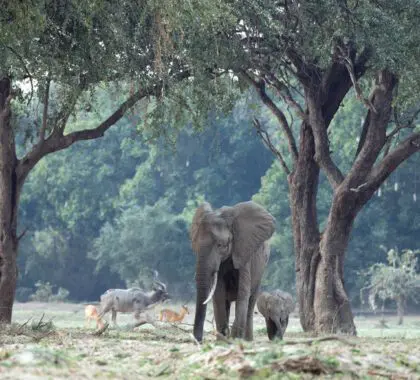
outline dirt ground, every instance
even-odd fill
[[[84,320],[84,304],[58,304],[27,303],[15,305],[13,325],[2,327],[0,333],[0,379],[58,379],[70,377],[74,379],[97,379],[107,378],[126,379],[167,378],[175,379],[288,378],[371,378],[420,379],[420,317],[407,317],[404,326],[397,326],[395,317],[381,323],[378,318],[357,318],[356,322],[360,337],[309,337],[302,332],[295,316],[291,320],[283,342],[269,342],[266,336],[264,321],[260,315],[255,315],[254,342],[230,341],[218,341],[214,334],[209,313],[204,344],[198,346],[191,335],[193,312],[185,319],[183,324],[175,325],[156,321],[133,329],[133,318],[129,315],[118,315],[118,327],[111,327],[97,337],[94,326],[86,327]],[[148,314],[154,320],[159,311],[159,306]],[[181,305],[164,305],[178,310]]]

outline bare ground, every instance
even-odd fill
[[[16,304],[13,326],[3,326],[0,333],[0,379],[37,379],[54,378],[91,379],[96,378],[140,379],[158,377],[175,379],[286,378],[360,378],[420,379],[420,317],[407,317],[406,326],[396,326],[396,319],[390,319],[384,324],[373,318],[355,319],[362,337],[358,338],[348,337],[344,339],[333,337],[329,341],[306,336],[300,330],[298,320],[293,317],[283,342],[268,342],[263,321],[260,315],[255,315],[255,339],[252,343],[236,341],[231,343],[216,340],[209,322],[206,327],[207,331],[204,344],[197,346],[191,335],[192,315],[188,315],[184,325],[175,326],[165,323],[155,322],[155,327],[149,324],[133,329],[133,321],[130,315],[118,316],[120,328],[111,328],[98,336],[94,336],[94,326],[85,328],[83,318],[84,305],[28,303]],[[158,308],[149,314],[151,318],[155,318]]]

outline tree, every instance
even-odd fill
[[[43,157],[54,152],[65,149],[78,141],[101,138],[108,129],[119,121],[127,111],[143,99],[155,98],[152,115],[165,114],[159,105],[164,104],[172,84],[189,76],[189,72],[182,62],[183,45],[191,42],[182,35],[197,36],[199,28],[215,27],[224,30],[217,21],[221,13],[213,12],[213,17],[200,17],[202,11],[206,11],[206,2],[185,5],[195,18],[187,22],[179,8],[169,1],[146,1],[142,2],[97,0],[88,3],[78,0],[37,0],[18,2],[7,2],[3,4],[0,20],[0,237],[0,321],[10,322],[17,278],[16,260],[20,235],[17,233],[19,197],[28,174]],[[95,91],[100,85],[107,85],[112,89],[114,83],[121,85],[113,88],[117,91],[124,91],[124,85],[130,84],[130,90],[126,97],[119,93],[120,101],[103,121],[86,129],[72,130],[69,125],[77,110],[84,109],[84,115],[77,115],[88,121],[94,103]],[[15,131],[26,137],[25,151],[18,155],[15,142]],[[38,104],[41,109],[38,116]]]
[[[420,170],[415,155],[410,158],[382,184],[370,201],[359,213],[355,220],[345,260],[345,268],[346,290],[353,306],[360,304],[360,290],[365,284],[359,273],[374,264],[385,260],[381,246],[410,247],[414,248],[417,244],[417,237],[420,232],[420,216],[418,210],[418,195],[420,180]],[[276,231],[271,244],[272,248],[271,263],[267,269],[264,281],[267,286],[275,286],[290,291],[295,292],[295,277],[293,257],[293,239],[290,209],[288,205],[288,191],[287,176],[278,161],[274,161],[271,167],[263,178],[261,188],[253,199],[264,205],[278,220]],[[336,162],[342,167],[349,168],[358,147],[353,143],[359,135],[360,122],[364,113],[364,107],[355,97],[351,96],[346,98],[331,125],[330,144]],[[324,224],[328,215],[332,192],[325,175],[321,174],[318,188],[317,201],[318,219]],[[276,131],[275,119],[261,118],[269,131]],[[287,148],[281,140],[280,149]],[[272,139],[278,136],[272,133]]]
[[[418,46],[420,4],[415,0],[399,1],[298,1],[270,2],[251,0],[232,5],[232,11],[239,21],[233,31],[225,35],[225,45],[231,47],[225,52],[231,59],[220,59],[220,67],[231,70],[256,90],[261,100],[275,116],[288,150],[287,157],[266,130],[260,120],[255,119],[255,125],[261,136],[276,156],[287,175],[294,241],[296,284],[301,324],[305,331],[356,333],[351,307],[344,283],[344,267],[345,255],[355,218],[386,179],[401,163],[420,150],[420,133],[415,123],[420,112],[418,93],[420,88],[419,67],[420,52]],[[351,89],[366,109],[356,146],[356,153],[350,165],[339,165],[330,147],[329,134],[336,133],[339,127],[332,129],[332,123],[343,101]],[[325,222],[318,219],[317,195],[321,171],[325,175],[332,189],[330,205]],[[364,92],[372,82],[369,96]],[[288,107],[289,112],[280,106],[280,102]],[[300,119],[299,127],[292,121]],[[228,60],[229,66],[223,66]]]
[[[371,266],[367,271],[368,281],[367,285],[363,290],[369,290],[369,298],[372,307],[376,310],[376,296],[384,302],[388,300],[394,300],[397,306],[398,320],[398,324],[402,324],[405,313],[407,301],[411,299],[418,303],[420,299],[417,297],[420,285],[420,275],[416,272],[417,262],[416,254],[420,251],[407,250],[403,250],[401,254],[391,248],[387,253],[388,265],[381,263],[377,263]]]

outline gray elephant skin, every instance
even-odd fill
[[[225,206],[214,211],[208,203],[202,204],[196,211],[192,221],[191,232],[192,247],[196,255],[196,287],[197,291],[195,316],[193,333],[198,342],[202,342],[207,303],[213,298],[213,308],[217,331],[223,335],[238,338],[253,339],[253,312],[259,290],[261,279],[269,257],[270,251],[268,240],[275,231],[275,218],[261,206],[250,201],[236,204],[233,208]],[[235,301],[235,316],[231,332],[229,329],[230,305]]]
[[[268,292],[262,292],[259,296],[257,302],[257,307],[259,311],[264,317],[266,322],[268,338],[272,340],[276,338],[283,339],[284,334],[288,324],[290,314],[294,309],[295,303],[292,297],[289,293],[280,290],[276,290],[270,293]]]

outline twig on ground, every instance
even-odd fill
[[[368,370],[368,375],[373,376],[378,376],[387,378],[392,379],[394,378],[394,375],[392,374],[381,371],[372,370]],[[403,378],[408,378],[403,375],[401,375],[405,377],[400,377]]]
[[[356,344],[342,337],[333,335],[335,336],[326,336],[318,338],[309,339],[295,340],[290,340],[284,341],[284,344],[291,344],[289,345],[298,344],[306,344],[311,345],[314,343],[336,340],[348,345],[352,346],[356,346]]]
[[[32,317],[30,317],[27,321],[20,325],[16,331],[16,334],[19,335],[23,332],[24,327],[32,320]]]
[[[170,323],[170,326],[174,328],[178,329],[186,333],[190,333],[191,332],[180,327],[176,324],[172,323]]]
[[[45,315],[45,313],[43,313],[37,325],[33,327],[33,330],[38,330],[44,325],[46,325],[42,323],[44,322],[42,322]]]

